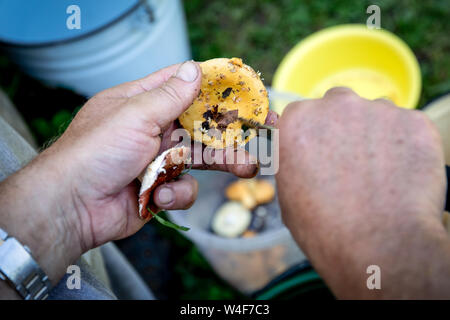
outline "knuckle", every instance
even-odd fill
[[[180,183],[178,188],[177,189],[177,193],[181,196],[180,200],[186,204],[194,202],[197,196],[198,188],[198,184],[197,180],[193,177],[188,174],[183,176],[179,182]]]
[[[434,125],[431,121],[423,112],[416,110],[412,110],[410,113],[411,121],[412,125],[418,129],[418,130],[428,132],[432,132],[434,129]]]
[[[293,121],[295,121],[296,115],[296,111],[295,107],[291,104],[286,107],[278,121],[278,124],[277,124],[281,131],[285,130],[283,129],[290,130],[285,128],[290,128]]]
[[[194,186],[190,186],[185,192],[184,198],[184,202],[185,202],[183,206],[186,208],[188,208],[192,206],[196,199],[196,192],[194,188]]]
[[[373,100],[371,100],[375,103],[380,106],[386,106],[393,107],[397,107],[392,101],[386,98],[378,98]]]
[[[296,112],[300,107],[302,103],[301,101],[296,101],[288,104],[284,109],[282,113],[282,117],[283,116],[286,118],[290,117],[288,116]]]
[[[186,196],[189,201],[194,201],[196,197],[196,191],[197,187],[196,182],[192,182],[189,186],[188,190],[187,188]]]
[[[392,121],[398,121],[399,117],[401,118],[401,113],[405,111],[392,103],[390,103],[386,100],[382,99],[375,99],[377,100],[368,101],[369,113],[374,117],[374,121],[378,121],[386,124]]]
[[[357,94],[352,91],[345,91],[347,92],[343,92],[336,96],[336,100],[338,104],[342,105],[344,107],[350,107],[348,108],[360,106],[359,105],[361,99]]]
[[[325,93],[324,97],[337,99],[341,101],[347,101],[352,100],[359,97],[352,89],[345,87],[335,87],[330,89]]]
[[[173,104],[178,104],[182,103],[183,99],[182,95],[179,92],[173,85],[168,82],[167,82],[157,89],[159,94],[164,97],[170,100]]]
[[[188,209],[192,207],[195,202],[195,200],[192,201],[188,203],[188,204],[183,207],[183,209]]]
[[[96,93],[95,95],[90,98],[90,100],[96,100],[101,99],[107,97],[109,92],[112,89],[107,89]]]
[[[432,121],[422,112],[417,110],[413,110],[409,112],[409,122],[412,130],[415,134],[414,135],[413,143],[417,148],[422,149],[438,148],[441,143],[441,137],[436,127]]]

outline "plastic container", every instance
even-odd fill
[[[280,223],[280,227],[269,231],[265,231],[252,238],[241,238],[229,239],[220,237],[210,232],[210,225],[212,217],[218,207],[225,201],[224,190],[229,183],[235,179],[232,175],[220,172],[200,171],[192,171],[191,174],[196,177],[199,182],[199,198],[188,211],[174,211],[170,213],[170,219],[177,224],[187,226],[192,229],[181,234],[193,241],[217,273],[225,280],[244,294],[250,294],[264,287],[273,279],[294,265],[307,260],[300,250],[292,238],[289,231]]]
[[[28,0],[0,1],[0,40],[2,46],[10,56],[26,73],[51,85],[65,87],[89,97],[100,91],[120,83],[140,78],[163,67],[190,59],[191,55],[186,29],[184,14],[180,0],[111,1],[107,0],[79,0],[75,1],[63,0],[54,1]],[[73,4],[79,5],[81,15],[81,29],[67,29],[66,20],[70,15],[66,13],[67,7]]]
[[[284,58],[276,71],[272,85],[273,88],[282,92],[292,92],[306,98],[320,98],[329,89],[336,86],[350,87],[360,95],[368,99],[383,98],[390,99],[399,106],[411,109],[416,108],[421,90],[421,78],[419,65],[412,51],[400,38],[385,30],[368,29],[365,25],[342,25],[324,29],[309,36],[297,44]],[[286,103],[275,103],[274,109],[281,113]]]

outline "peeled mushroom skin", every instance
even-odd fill
[[[262,179],[258,179],[253,193],[258,204],[264,204],[270,202],[274,199],[275,195],[275,189],[272,183]]]

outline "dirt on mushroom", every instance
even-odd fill
[[[260,78],[260,74],[245,64],[238,58],[216,58],[200,63],[202,71],[202,81],[200,93],[189,108],[179,117],[179,122],[190,134],[192,138],[214,148],[220,149],[232,146],[236,147],[243,145],[256,136],[256,131],[250,128],[248,134],[243,134],[245,125],[237,118],[251,119],[259,123],[264,123],[269,110],[268,94]]]

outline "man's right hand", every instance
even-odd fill
[[[277,178],[279,197],[285,222],[296,240],[337,297],[342,298],[434,298],[450,297],[450,241],[441,222],[446,186],[443,152],[439,135],[432,124],[421,112],[402,109],[387,100],[371,101],[361,98],[348,88],[333,88],[322,99],[297,102],[287,107],[277,124],[280,129],[280,168]],[[378,265],[381,271],[381,290],[369,290],[365,282],[369,276],[366,272],[368,265]]]

